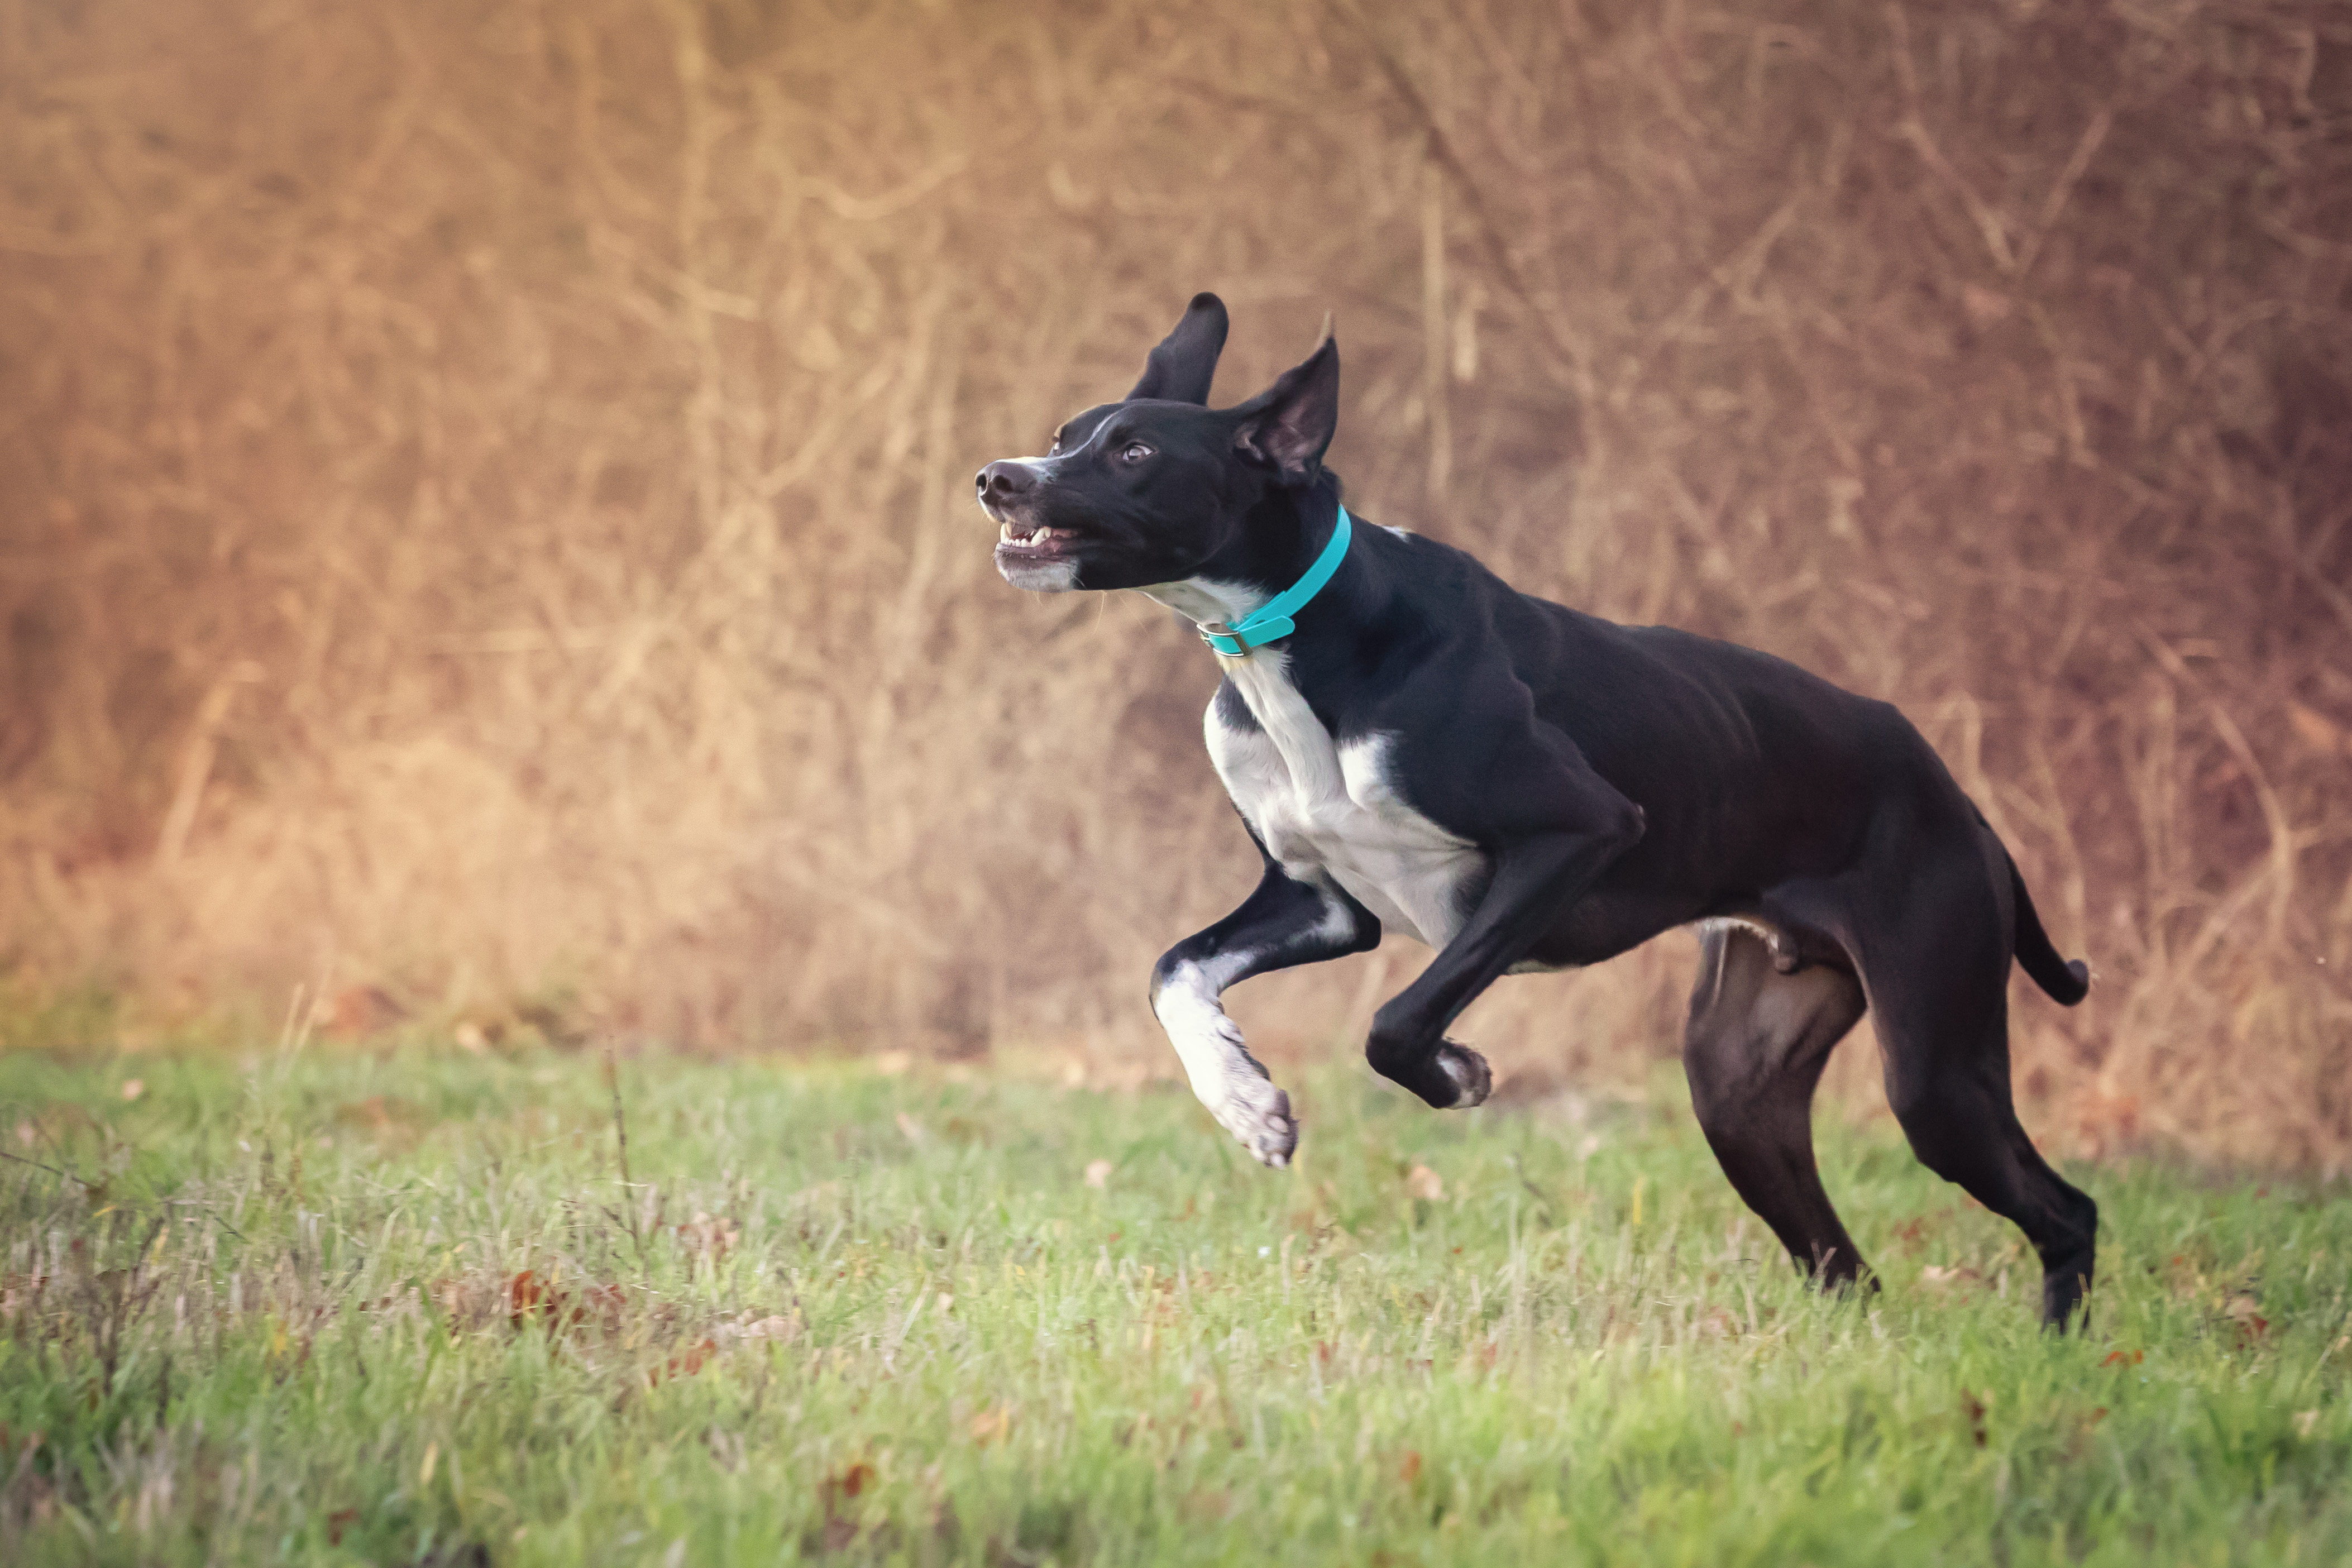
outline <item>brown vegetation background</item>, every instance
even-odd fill
[[[1124,387],[1192,290],[1221,290],[1237,317],[1218,400],[1246,396],[1337,319],[1347,384],[1335,463],[1362,514],[1467,545],[1523,586],[1620,619],[1670,622],[1764,647],[1907,709],[2014,847],[2054,933],[2102,982],[2073,1014],[2020,991],[2016,1066],[2038,1131],[2072,1151],[2162,1138],[2211,1152],[2328,1164],[2352,1142],[2352,12],[2286,0],[1380,5],[583,0],[356,8],[309,0],[0,0],[0,940],[19,995],[98,982],[164,1022],[324,992],[335,1022],[588,1029],[688,1044],[882,1043],[938,1053],[1043,1042],[1109,1074],[1161,1059],[1141,991],[1155,953],[1239,899],[1255,871],[1197,742],[1214,668],[1184,627],[1130,597],[1023,598],[996,579],[970,475]],[[1620,1079],[1671,1051],[1689,946],[1673,938],[1588,976],[1507,982],[1465,1024],[1525,1084]],[[1238,1016],[1276,1047],[1343,1039],[1420,959],[1401,944],[1237,993]]]

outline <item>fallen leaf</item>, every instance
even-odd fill
[[[121,1098],[126,1101],[134,1101],[142,1096],[146,1089],[142,1079],[136,1078],[126,1079],[121,1085]]]
[[[2104,1367],[2121,1365],[2136,1365],[2144,1363],[2145,1351],[2136,1349],[2127,1352],[2122,1350],[2112,1351],[2100,1364]]]
[[[1089,1163],[1085,1169],[1084,1177],[1087,1185],[1098,1190],[1105,1189],[1113,1168],[1112,1162],[1104,1158],[1097,1158]]]
[[[1969,1425],[1975,1446],[1980,1448],[1987,1447],[1988,1436],[1986,1422],[1988,1405],[1972,1393],[1963,1389],[1964,1411]]]
[[[1444,1195],[1444,1189],[1442,1178],[1427,1165],[1416,1163],[1406,1175],[1405,1184],[1408,1193],[1413,1197],[1433,1202],[1442,1201]]]
[[[1417,1480],[1423,1469],[1423,1458],[1418,1450],[1407,1450],[1398,1468],[1399,1479],[1406,1485],[1411,1485]]]
[[[2295,1414],[2294,1419],[2298,1436],[2305,1439],[2309,1438],[2319,1418],[2320,1412],[2316,1407]]]
[[[740,1331],[744,1340],[786,1342],[797,1334],[798,1325],[794,1318],[783,1315],[771,1315],[744,1326]]]
[[[2240,1348],[2247,1348],[2265,1339],[2270,1325],[2268,1320],[2260,1313],[2258,1301],[2250,1295],[2241,1295],[2231,1299],[2224,1307],[2224,1314],[2234,1321]]]
[[[1983,1283],[1983,1278],[1979,1272],[1969,1267],[1927,1265],[1921,1271],[1921,1282],[1938,1289],[1951,1288],[1968,1282]]]
[[[378,1034],[404,1021],[410,1016],[407,1008],[383,988],[373,985],[349,985],[311,1011],[311,1022],[337,1038],[354,1039]]]
[[[538,1278],[533,1270],[525,1269],[513,1276],[508,1288],[510,1325],[518,1329],[523,1327],[526,1320],[546,1308],[552,1309],[557,1300],[551,1287]]]
[[[346,1507],[330,1513],[327,1521],[331,1547],[340,1545],[345,1530],[361,1517],[357,1508]]]
[[[974,1415],[970,1426],[973,1441],[984,1446],[992,1442],[1003,1440],[1009,1436],[1013,1411],[1011,1405],[999,1405]]]
[[[649,1369],[646,1376],[649,1386],[657,1386],[661,1382],[697,1374],[708,1362],[715,1358],[718,1352],[716,1340],[706,1338],[689,1347],[680,1354],[670,1357],[659,1367]]]
[[[677,1233],[691,1247],[716,1260],[724,1260],[740,1236],[740,1225],[730,1218],[697,1211],[692,1220],[676,1226]]]

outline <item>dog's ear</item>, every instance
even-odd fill
[[[1297,484],[1312,480],[1335,431],[1339,409],[1339,361],[1335,338],[1328,337],[1311,356],[1282,375],[1269,389],[1230,412],[1237,419],[1234,444],[1243,454],[1278,469],[1285,483]]]
[[[1150,399],[1206,404],[1218,358],[1230,330],[1226,309],[1214,294],[1202,291],[1191,300],[1187,311],[1169,335],[1149,354],[1144,374],[1128,395],[1129,400]]]

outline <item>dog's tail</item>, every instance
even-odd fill
[[[2042,926],[2018,868],[2003,848],[2012,887],[2015,913],[2014,953],[2021,967],[2051,998],[2064,1006],[2074,1006],[2086,996],[2090,982],[2088,968],[2082,960],[2064,960],[2057,952]]]

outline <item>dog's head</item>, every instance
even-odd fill
[[[1045,457],[992,461],[977,475],[978,500],[1002,529],[994,557],[1000,573],[1015,586],[1040,592],[1144,587],[1217,574],[1248,553],[1249,518],[1281,492],[1312,487],[1337,423],[1339,368],[1336,342],[1329,339],[1256,397],[1232,408],[1214,412],[1204,405],[1228,328],[1227,311],[1215,295],[1202,293],[1166,339],[1150,353],[1142,376],[1124,401],[1092,407],[1064,423]]]

